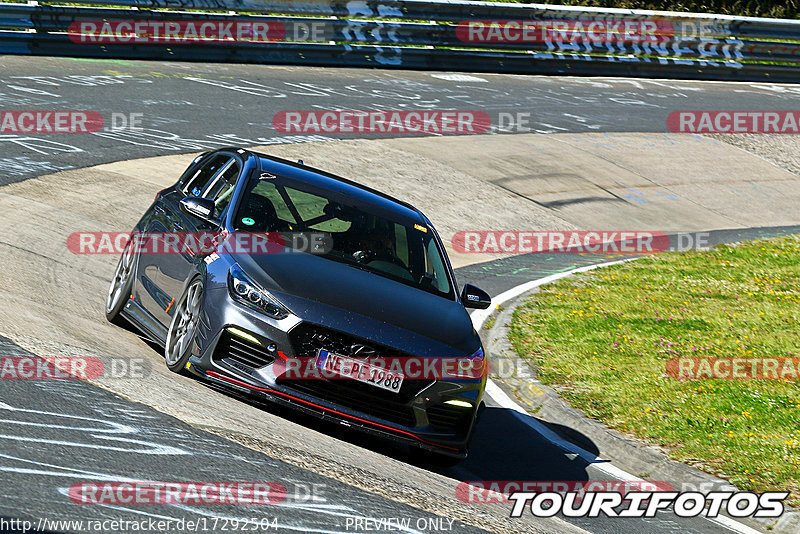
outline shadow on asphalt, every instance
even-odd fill
[[[410,453],[408,447],[318,418],[268,401],[231,391],[206,382],[199,378],[192,377],[209,388],[295,423],[315,430],[355,446],[361,447],[407,463],[463,481],[489,480],[496,481],[589,481],[586,461],[580,458],[570,459],[565,453],[517,417],[512,410],[487,406],[475,431],[468,458],[460,462],[454,467],[442,467]],[[555,431],[593,454],[598,454],[599,450],[589,438],[571,428],[538,420]]]
[[[454,467],[443,467],[410,453],[408,447],[343,426],[330,420],[325,420],[266,400],[227,389],[205,381],[193,375],[184,375],[181,379],[193,379],[211,389],[269,413],[359,447],[365,448],[410,464],[464,481],[488,480],[529,481],[585,481],[590,479],[586,470],[587,462],[579,458],[571,459],[565,455],[564,451],[554,445],[520,419],[512,410],[498,407],[486,407],[475,429],[468,458],[460,462]],[[599,449],[588,437],[567,426],[537,420],[566,439],[593,454],[599,454]],[[144,342],[160,354],[163,349],[155,343],[143,337]],[[255,439],[259,436],[248,436]]]
[[[512,410],[496,407],[487,407],[482,415],[471,444],[469,457],[460,463],[455,471],[466,471],[475,476],[470,480],[512,481],[584,481],[590,479],[586,469],[587,463],[579,458],[571,459],[565,455],[564,451],[547,441],[544,437],[522,421]],[[578,442],[581,447],[595,454],[599,453],[595,444],[585,436],[570,428],[541,421],[557,433],[570,436],[570,441]],[[449,472],[450,477],[456,473]]]

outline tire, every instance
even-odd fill
[[[191,349],[196,337],[203,297],[203,286],[201,278],[195,278],[188,286],[178,302],[170,324],[164,350],[165,361],[168,368],[175,373],[183,374],[185,366],[191,356]]]
[[[106,317],[109,322],[118,326],[126,326],[126,321],[120,314],[130,297],[132,289],[134,277],[135,257],[133,253],[132,241],[130,241],[122,253],[112,280],[107,297],[105,309]]]

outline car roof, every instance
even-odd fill
[[[281,176],[305,182],[316,187],[337,193],[346,195],[361,202],[392,212],[418,222],[427,224],[426,219],[418,209],[408,203],[381,192],[358,183],[319,169],[313,168],[296,162],[257,152],[247,151],[250,155],[258,158],[260,170],[271,172]]]

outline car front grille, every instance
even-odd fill
[[[428,406],[427,411],[428,419],[431,425],[445,429],[454,429],[461,430],[466,427],[472,414],[471,410],[466,409],[462,407],[443,405]]]
[[[275,358],[272,354],[268,352],[264,346],[258,345],[233,335],[226,330],[222,333],[214,352],[213,359],[221,363],[230,363],[244,365],[253,369],[257,369],[273,363]]]
[[[315,398],[321,399],[346,408],[357,411],[366,415],[379,418],[390,422],[409,427],[415,426],[416,420],[413,411],[410,407],[400,403],[383,400],[378,400],[368,392],[362,392],[354,391],[349,381],[342,380],[337,382],[324,380],[292,380],[279,378],[277,383]]]
[[[302,379],[293,379],[279,378],[277,383],[303,393],[365,414],[409,427],[415,426],[416,419],[409,403],[423,390],[435,381],[431,379],[405,379],[399,391],[395,393],[374,386],[350,379],[325,380],[320,378]],[[366,347],[371,356],[386,358],[409,358],[408,354],[349,334],[309,323],[300,323],[288,333],[295,356],[299,358],[315,358],[320,348],[336,354],[351,357],[357,357],[365,355],[358,349]]]

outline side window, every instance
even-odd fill
[[[189,196],[201,196],[211,180],[215,175],[231,158],[225,155],[218,155],[207,162],[194,173],[186,178],[186,180],[181,184],[181,188],[184,193]]]
[[[208,156],[210,152],[205,152],[196,157],[188,167],[184,171],[181,175],[178,181],[178,189],[183,190],[185,185],[188,181],[197,171],[203,164],[203,162],[208,160],[207,156]]]
[[[223,213],[229,204],[236,185],[240,170],[240,163],[234,159],[229,166],[222,173],[208,188],[208,192],[204,196],[211,198],[215,201],[215,217],[219,218]]]

